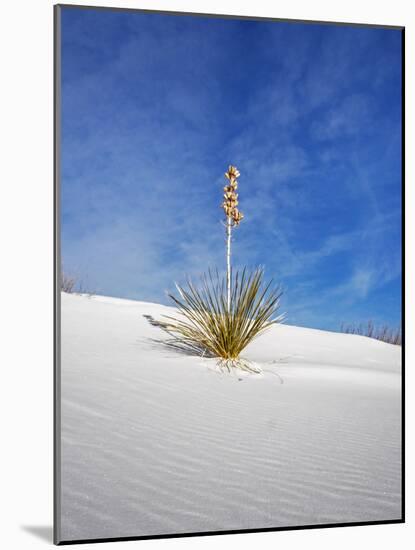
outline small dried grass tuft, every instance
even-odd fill
[[[366,323],[354,324],[341,324],[341,332],[349,334],[354,334],[376,339],[391,344],[401,346],[402,344],[402,330],[401,326],[396,328],[386,325],[380,326],[376,326],[372,320],[370,320]]]

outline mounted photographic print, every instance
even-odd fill
[[[402,270],[403,186],[403,28],[61,5],[55,7],[55,307],[55,544],[403,522]]]

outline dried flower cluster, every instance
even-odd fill
[[[239,224],[243,218],[243,214],[239,211],[237,207],[238,203],[238,195],[236,191],[238,186],[237,178],[239,177],[240,173],[235,166],[230,165],[227,172],[224,173],[229,182],[224,188],[224,201],[222,205],[226,215],[231,221],[233,225],[239,225]]]

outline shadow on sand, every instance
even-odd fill
[[[196,342],[187,342],[173,335],[168,329],[166,323],[157,320],[150,315],[143,315],[151,325],[159,328],[169,335],[170,338],[166,340],[151,338],[147,340],[156,346],[168,350],[173,351],[177,353],[189,356],[193,356],[211,358],[216,357],[202,346],[198,346]]]
[[[45,526],[35,525],[27,526],[25,525],[20,527],[22,530],[35,536],[40,539],[44,540],[44,541],[49,543],[53,543],[53,526]]]

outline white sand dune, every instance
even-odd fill
[[[108,298],[62,294],[62,515],[61,540],[259,528],[399,519],[401,515],[401,399],[400,348],[363,337],[281,325],[273,327],[248,347],[244,356],[264,367],[264,376],[230,376],[213,371],[214,360],[180,354],[150,342],[164,333],[144,320],[145,313],[157,317],[172,310],[161,305]]]

